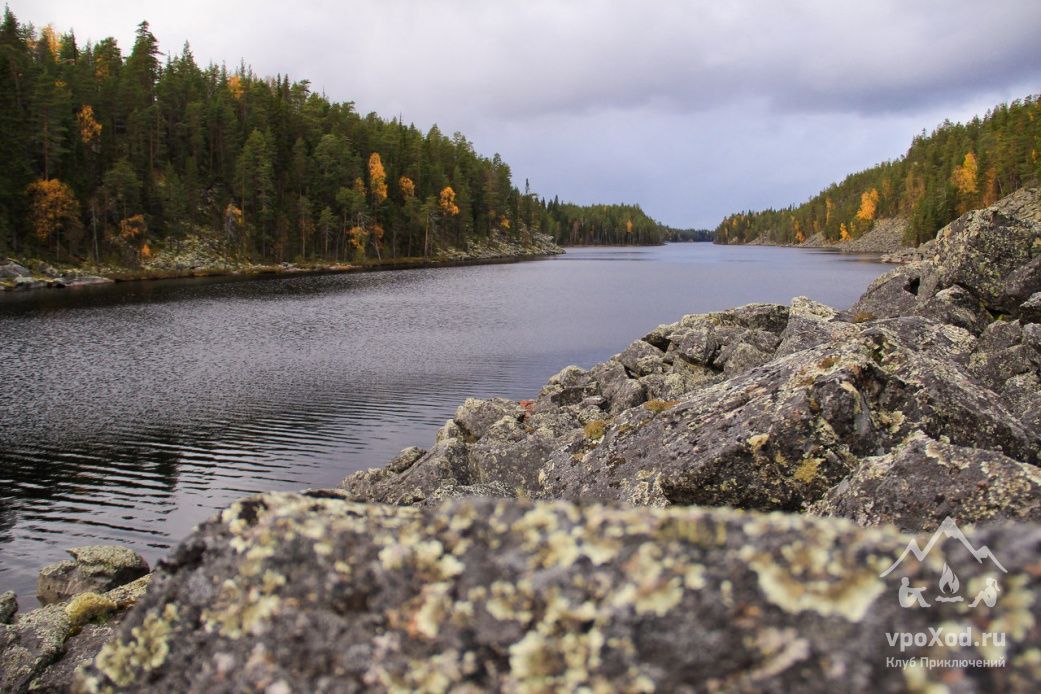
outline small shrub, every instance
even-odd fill
[[[855,313],[852,318],[852,323],[862,323],[870,321],[875,320],[876,316],[873,312],[860,310]]]
[[[656,414],[668,409],[678,404],[678,401],[672,400],[668,401],[659,399],[655,399],[648,401],[643,404],[644,408],[651,412]]]
[[[592,420],[584,426],[584,432],[587,439],[592,440],[596,440],[601,438],[604,436],[606,428],[606,423],[602,420]]]

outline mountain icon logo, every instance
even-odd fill
[[[988,561],[1003,574],[1008,572],[986,545],[975,547],[968,539],[952,517],[948,516],[935,531],[923,548],[915,537],[911,539],[899,557],[878,576],[885,578],[902,564],[910,555],[920,562],[924,560],[937,544],[950,539],[960,542],[973,558],[980,564]],[[953,570],[946,561],[938,583],[937,594],[933,597],[933,601],[944,603],[963,602],[964,598],[958,593],[961,583]],[[932,606],[925,598],[925,587],[911,587],[909,578],[903,577],[898,592],[898,599],[901,606],[907,608]],[[996,577],[988,575],[985,579],[986,585],[976,596],[970,607],[974,607],[983,601],[988,607],[994,607],[1000,588]]]

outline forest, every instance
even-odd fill
[[[1041,102],[1036,95],[992,108],[983,118],[976,117],[967,123],[945,122],[928,134],[924,131],[914,138],[906,154],[894,161],[888,161],[852,175],[827,188],[803,204],[778,210],[749,211],[727,216],[715,230],[718,243],[744,243],[760,238],[777,244],[801,243],[817,233],[829,241],[852,240],[870,231],[877,218],[902,217],[908,220],[904,242],[914,246],[934,237],[937,231],[965,212],[990,205],[1016,189],[1041,181]]]
[[[140,24],[127,56],[112,37],[80,46],[74,34],[23,24],[6,8],[0,30],[0,149],[5,155],[0,172],[0,253],[77,264],[139,265],[167,243],[194,236],[209,239],[234,256],[260,262],[358,261],[431,255],[496,233],[520,240],[539,230],[563,244],[661,243],[668,231],[633,205],[580,206],[538,197],[525,182],[523,193],[513,184],[510,167],[498,156],[482,157],[462,134],[445,135],[434,125],[425,134],[411,124],[358,113],[352,102],[336,103],[311,90],[308,80],[292,81],[287,75],[259,78],[244,63],[231,72],[224,66],[199,67],[188,45],[164,60],[147,21]]]

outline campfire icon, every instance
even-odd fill
[[[963,598],[959,595],[957,595],[960,585],[957,575],[950,569],[949,565],[945,562],[938,585],[941,594],[935,598],[938,602],[963,602]]]
[[[885,578],[899,566],[912,554],[920,563],[940,542],[950,539],[960,542],[973,558],[982,565],[986,560],[1003,573],[1008,573],[986,545],[975,548],[952,518],[947,516],[923,548],[918,544],[917,539],[912,538],[903,552],[897,560],[881,573],[880,577]],[[935,602],[946,603],[964,602],[965,598],[959,594],[961,580],[945,560],[937,585],[937,595],[933,598]],[[901,606],[907,608],[931,606],[924,596],[926,587],[911,586],[909,578],[903,577],[898,592],[898,599]],[[988,575],[985,579],[985,587],[978,592],[970,606],[975,608],[981,601],[989,607],[993,607],[1000,591],[997,578]]]

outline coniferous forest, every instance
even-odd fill
[[[580,206],[542,199],[525,186],[523,192],[512,183],[510,167],[498,156],[482,157],[462,134],[445,135],[434,125],[425,135],[413,125],[358,113],[351,102],[335,103],[288,76],[258,77],[244,64],[235,69],[197,65],[189,46],[161,61],[158,40],[143,21],[128,54],[111,38],[79,46],[74,34],[20,24],[8,8],[0,26],[0,149],[5,155],[0,172],[0,253],[72,263],[136,266],[165,245],[191,237],[205,239],[235,256],[257,262],[353,261],[425,256],[499,233],[519,241],[539,230],[566,244],[661,243],[669,232],[633,205]]]
[[[904,242],[916,245],[934,237],[938,230],[965,212],[990,205],[1021,187],[1041,181],[1041,102],[1037,95],[992,108],[983,118],[977,117],[965,124],[946,121],[930,134],[916,136],[905,156],[853,174],[827,188],[803,204],[782,209],[733,214],[724,219],[716,230],[717,243],[744,243],[760,238],[773,243],[801,243],[817,233],[829,241],[852,240],[868,232],[879,218],[902,217],[908,220]]]

